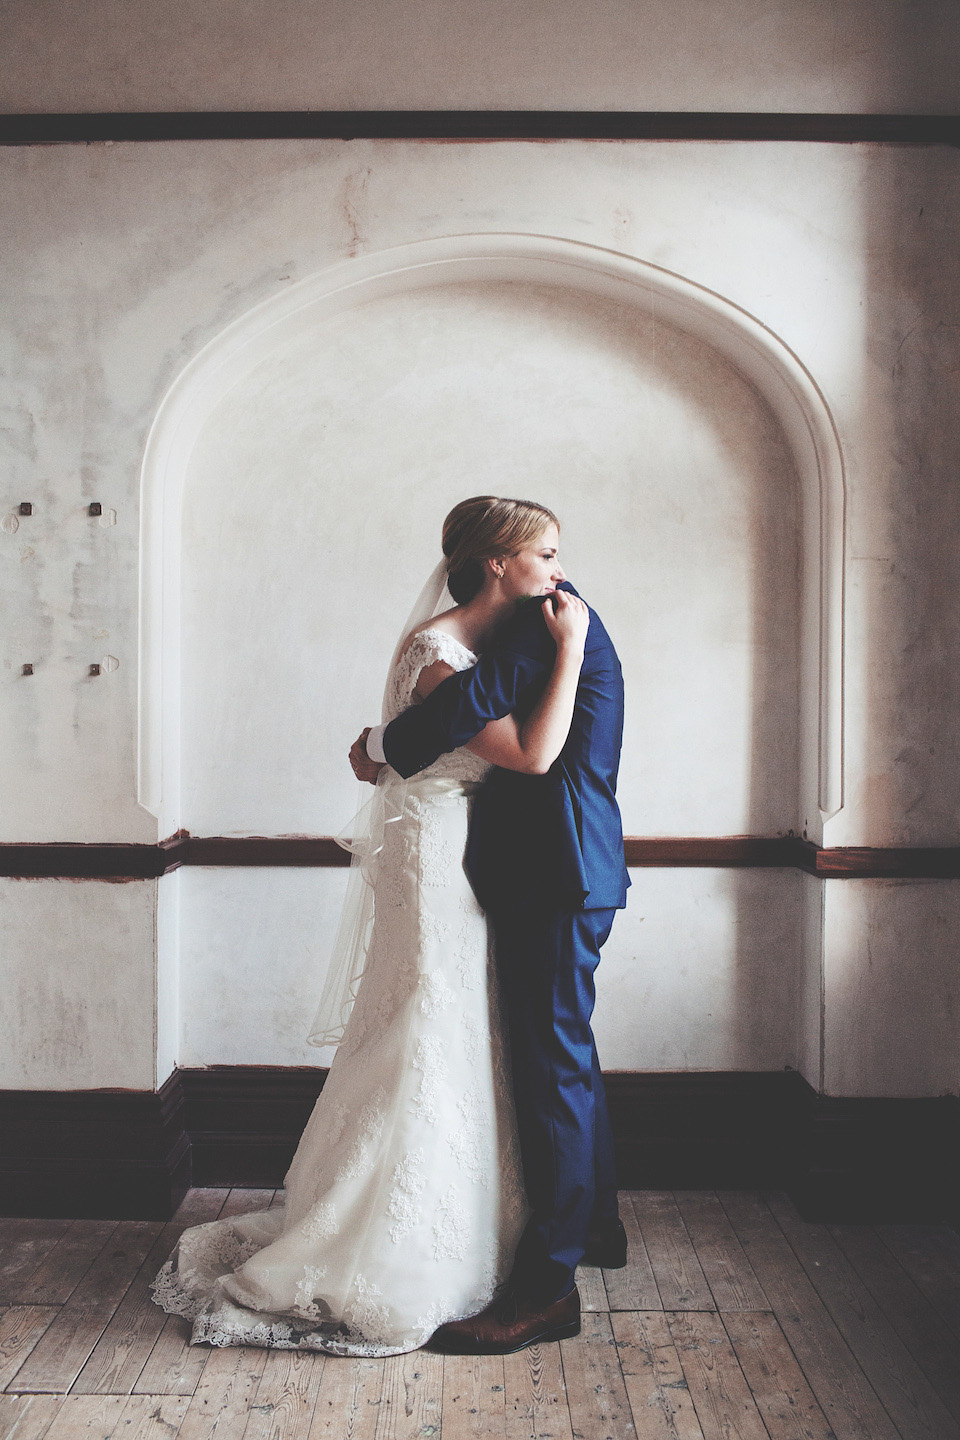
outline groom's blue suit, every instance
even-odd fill
[[[616,1184],[609,1118],[590,1022],[594,1004],[594,971],[617,909],[625,905],[627,885],[621,823],[615,796],[623,723],[623,683],[618,656],[599,618],[592,610],[571,729],[559,758],[544,777],[495,768],[475,797],[465,863],[471,882],[493,925],[510,1030],[515,1094],[527,1192],[533,1213],[518,1249],[513,1278],[545,1304],[569,1292],[589,1229],[617,1218]],[[522,604],[473,668],[448,678],[421,704],[405,711],[386,727],[382,741],[387,761],[402,775],[411,776],[476,736],[487,722],[513,712],[521,722],[537,701],[554,663],[555,647],[536,599]]]

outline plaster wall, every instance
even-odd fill
[[[3,961],[3,1043],[0,1047],[0,1087],[7,1089],[75,1089],[109,1087],[149,1090],[155,1085],[156,997],[156,883],[93,884],[63,880],[18,880],[0,877],[0,955]]]
[[[202,345],[261,299],[346,257],[443,234],[482,230],[561,235],[637,255],[709,287],[755,315],[797,353],[821,387],[838,427],[848,474],[846,648],[846,804],[825,830],[828,844],[956,844],[956,684],[940,658],[957,650],[956,408],[957,260],[949,240],[957,211],[957,163],[952,151],[785,145],[431,145],[291,143],[52,148],[0,155],[7,208],[1,263],[13,302],[5,362],[10,409],[2,440],[8,511],[0,531],[0,582],[11,623],[3,634],[3,838],[14,840],[156,840],[156,820],[135,802],[138,480],[148,428],[169,385]],[[814,1082],[819,1055],[819,885],[785,873],[754,877],[671,872],[642,878],[604,958],[598,1021],[611,1066],[798,1063]],[[160,978],[160,1051],[153,1035],[154,931],[141,924],[133,973],[116,966],[153,887],[35,882],[7,888],[8,970],[25,995],[35,981],[34,895],[69,896],[71,926],[111,930],[88,954],[92,983],[112,999],[66,1076],[44,1043],[45,1008],[23,1008],[24,1085],[146,1084],[175,1058],[254,1059],[283,1064],[298,1042],[281,981],[286,954],[311,973],[303,937],[334,903],[309,891],[337,877],[300,876],[275,938],[269,1023],[251,1035],[259,984],[239,905],[229,906],[215,871],[164,879],[160,932],[181,937],[179,973],[171,941]],[[656,696],[656,677],[633,701],[637,752],[659,745],[656,777],[626,768],[628,827],[691,831],[789,828],[772,778],[753,809],[738,725],[755,699],[750,624],[789,649],[790,554],[775,544],[759,577],[750,544],[733,523],[735,489],[711,493],[709,476],[731,488],[789,468],[750,388],[701,353],[661,395],[665,405],[689,404],[694,371],[736,404],[737,427],[719,405],[709,423],[676,425],[688,449],[648,449],[648,476],[687,476],[684,504],[656,501],[676,538],[715,504],[716,529],[689,550],[737,577],[716,627],[736,641],[710,672],[719,709],[719,778],[676,754],[656,725],[692,723],[679,690]],[[237,394],[201,439],[186,532],[187,548],[216,531],[236,587],[239,557],[281,557],[293,571],[320,516],[302,470],[275,464],[254,425],[243,432],[269,482],[238,475],[234,509],[221,504],[244,417]],[[275,747],[283,814],[260,781],[255,746],[246,755],[249,785],[190,760],[196,814],[223,829],[326,830],[354,801],[333,777],[325,734],[315,777],[331,786],[321,814],[299,781],[311,736],[299,726],[295,766]],[[248,685],[252,721],[284,731],[288,712],[277,697],[291,675],[284,642],[308,623],[269,625],[271,596],[247,608],[258,656],[206,650],[201,621],[216,613],[233,645],[231,610],[192,568],[193,705],[205,682]],[[657,646],[634,645],[634,623],[662,620],[648,578],[657,548],[631,517],[618,550],[638,549],[643,577],[618,610],[619,570],[607,571],[589,519],[594,497],[558,489],[577,563],[601,591],[610,627],[636,664],[649,664]],[[869,1033],[843,1022],[846,990],[827,987],[827,1034],[841,1036],[845,1068],[826,1072],[843,1093],[886,1093],[870,1058],[899,1023],[895,991],[878,991]],[[399,530],[376,584],[394,606],[430,565],[418,516]],[[381,539],[367,501],[339,473],[332,531],[363,556]],[[951,1002],[948,931],[930,922],[931,965],[916,1003],[931,1020]],[[305,419],[308,394],[280,356],[261,389],[276,422]],[[896,1094],[933,1084],[919,1022],[899,1050]],[[344,738],[369,721],[380,683],[347,667]],[[591,361],[591,404],[637,369],[605,341]],[[570,316],[534,307],[515,319],[547,353]],[[843,942],[845,985],[866,981],[867,956],[827,923],[827,951]],[[201,1000],[221,990],[236,955],[230,1026],[208,1024]],[[201,704],[193,757],[211,759],[221,719]],[[757,720],[771,736],[788,735],[794,712],[781,688],[776,713]],[[415,323],[445,333],[435,312],[394,317],[390,344]],[[265,871],[228,877],[269,909]],[[628,393],[637,417],[650,414],[652,369]],[[384,655],[395,626],[369,620],[369,645]],[[637,1022],[659,1004],[669,1021],[655,1039]],[[677,988],[678,952],[697,957],[692,985]],[[103,527],[84,512],[93,498],[117,516]],[[119,668],[90,680],[88,663],[111,654]],[[802,956],[784,939],[795,915],[806,942]],[[790,510],[774,508],[766,529],[786,535]],[[605,536],[617,497],[598,489]],[[683,350],[683,337],[660,337],[665,361]],[[788,1024],[774,970],[797,1005]],[[441,517],[447,500],[439,488],[422,507]],[[491,334],[481,305],[473,334],[482,346]],[[36,514],[12,524],[18,500],[32,499]],[[585,379],[565,346],[566,383]],[[316,610],[308,622],[321,649],[328,641]],[[685,823],[665,825],[672,794]],[[310,450],[304,428],[291,457]]]
[[[695,871],[636,871],[627,910],[618,916],[599,971],[595,1031],[601,1061],[605,1069],[775,1069],[798,1065],[809,1024],[799,1000],[802,983],[801,877],[798,873]],[[181,1002],[184,1019],[181,1064],[327,1064],[334,1053],[304,1044],[344,888],[344,872],[268,869],[245,871],[197,868],[181,871]]]
[[[951,112],[960,97],[960,15],[952,0],[689,0],[526,0],[521,6],[508,0],[272,0],[236,5],[227,0],[87,0],[81,7],[61,0],[32,0],[4,11],[4,49],[9,59],[0,78],[0,110],[18,111],[500,108],[779,111]]]
[[[897,1096],[957,1094],[960,1077],[960,1017],[956,981],[957,934],[960,929],[960,881],[849,881],[826,887],[825,908],[824,1029],[825,1089],[831,1095],[880,1095]]]

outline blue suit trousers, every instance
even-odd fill
[[[512,1277],[525,1292],[544,1305],[568,1293],[586,1245],[588,1229],[618,1217],[613,1144],[603,1082],[590,1023],[595,1001],[594,973],[616,911],[607,909],[560,912],[523,906],[491,913],[509,1036],[519,1134],[527,1196],[533,1212],[518,1246]]]

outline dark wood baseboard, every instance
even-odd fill
[[[819,1096],[797,1072],[613,1072],[605,1076],[621,1186],[625,1188],[785,1188],[807,1220],[863,1223],[920,1221],[957,1223],[960,1218],[960,1100],[953,1097],[926,1099],[841,1099]],[[327,1073],[322,1068],[235,1067],[178,1070],[156,1095],[125,1092],[8,1092],[0,1095],[5,1135],[0,1214],[120,1218],[167,1218],[189,1185],[279,1188]]]
[[[791,1196],[805,1220],[841,1223],[877,1223],[920,1220],[946,1221],[956,1227],[960,1216],[960,1099],[949,1096],[924,1099],[814,1097],[801,1132]]]
[[[782,1187],[790,1173],[792,1146],[802,1110],[814,1092],[796,1071],[646,1074],[613,1072],[605,1076],[621,1185],[625,1188]],[[280,1186],[327,1072],[313,1069],[268,1070],[250,1066],[179,1071],[186,1098],[186,1119],[193,1147],[194,1184]]]
[[[0,876],[19,878],[84,878],[118,882],[159,877],[183,866],[337,868],[349,866],[351,856],[329,836],[236,837],[197,837],[183,831],[155,845],[131,843],[0,843]],[[624,837],[625,862],[632,868],[794,868],[822,879],[917,878],[960,878],[960,846],[924,847],[849,847],[821,848],[797,836],[666,837]]]
[[[797,1133],[815,1092],[795,1070],[772,1072],[692,1072],[658,1073],[611,1072],[605,1076],[620,1186],[627,1189],[786,1188],[792,1183]]]
[[[180,112],[26,113],[0,115],[0,145],[130,141],[375,138],[433,140],[540,141],[563,140],[621,141],[628,140],[788,141],[831,143],[959,143],[960,121],[956,115],[684,111],[494,110],[429,110]]]
[[[178,1071],[185,1098],[185,1119],[192,1145],[194,1185],[280,1187],[301,1135],[326,1078],[327,1070],[319,1067],[212,1067],[208,1069],[185,1069]]]
[[[950,1096],[923,1100],[821,1098],[796,1070],[773,1072],[610,1072],[605,1077],[621,1186],[625,1188],[774,1188],[787,1190],[805,1218],[821,1220],[955,1221],[960,1210],[960,1100]],[[279,1187],[327,1073],[323,1070],[245,1067],[180,1070],[186,1102],[186,1121],[193,1147],[194,1184]]]
[[[0,1092],[0,1126],[3,1136],[3,1159],[0,1165],[0,1213],[48,1217],[138,1219],[168,1219],[191,1184],[190,1143],[185,1124],[185,1098],[179,1073],[174,1073],[156,1093],[127,1091]]]

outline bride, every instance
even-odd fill
[[[473,741],[404,782],[388,767],[381,768],[364,835],[349,844],[355,853],[341,927],[311,1041],[340,1045],[285,1180],[284,1202],[270,1209],[187,1229],[154,1283],[154,1298],[162,1308],[193,1320],[191,1343],[313,1349],[341,1355],[385,1355],[417,1349],[445,1322],[477,1314],[507,1276],[527,1214],[506,1055],[486,923],[462,867],[471,797],[492,765],[543,774],[560,752],[570,727],[588,621],[586,605],[556,587],[565,577],[557,558],[558,524],[550,510],[528,502],[481,496],[457,504],[444,522],[442,560],[406,626],[388,675],[384,719],[421,700],[447,676],[473,665],[499,625],[525,597],[539,597],[557,652],[553,672],[535,708],[520,725],[512,715],[492,723]],[[444,597],[457,603],[437,613]]]

